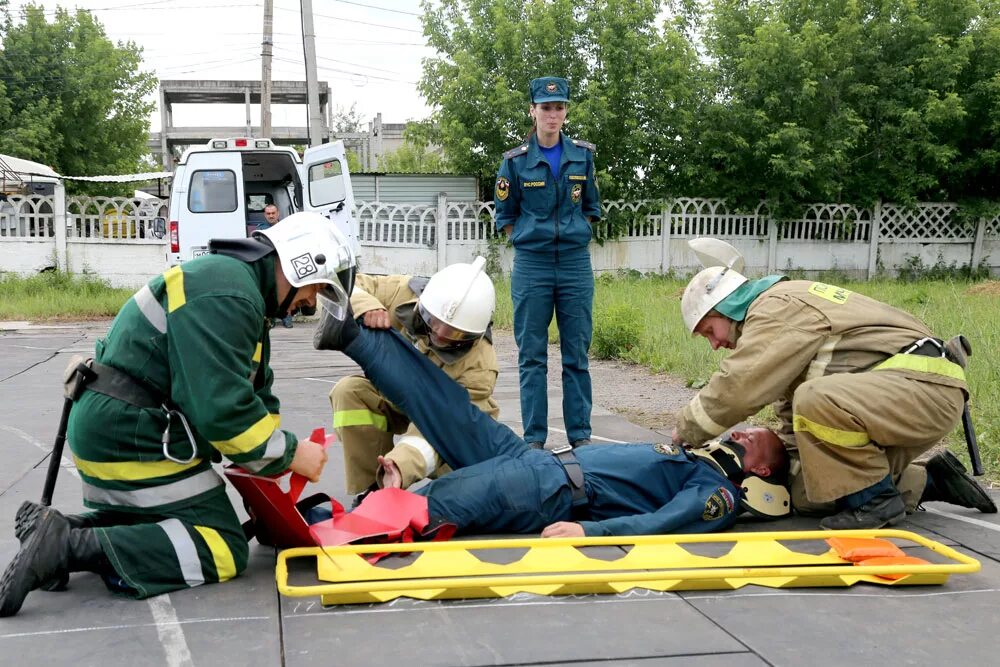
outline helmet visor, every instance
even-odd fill
[[[317,300],[321,308],[334,318],[341,321],[344,320],[347,314],[349,303],[349,298],[343,287],[340,284],[338,280],[331,284],[327,284],[317,293]]]
[[[423,305],[418,303],[419,315],[428,329],[428,336],[432,346],[442,349],[454,348],[470,344],[483,335],[482,334],[469,332],[453,327],[431,314]]]

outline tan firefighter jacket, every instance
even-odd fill
[[[863,295],[824,283],[800,280],[779,282],[759,295],[750,305],[745,320],[737,325],[736,349],[721,363],[720,369],[682,411],[677,430],[684,442],[697,445],[717,436],[771,402],[782,423],[780,435],[787,445],[794,447],[792,423],[792,397],[797,387],[807,380],[831,374],[870,371],[883,362],[902,373],[920,380],[967,389],[960,367],[949,362],[935,364],[934,358],[895,354],[919,339],[933,335],[923,323],[907,313]]]

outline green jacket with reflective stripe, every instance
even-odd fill
[[[196,444],[194,452],[179,416],[170,419],[168,457],[161,439],[169,421],[164,411],[140,408],[90,391],[84,393],[71,412],[68,435],[76,463],[84,483],[84,501],[90,507],[147,513],[193,502],[210,493],[224,493],[221,479],[210,467],[220,454],[254,473],[271,474],[286,471],[295,453],[297,437],[280,429],[279,402],[271,390],[273,375],[269,365],[268,319],[278,311],[273,259],[271,255],[251,263],[220,255],[207,255],[175,267],[150,281],[123,306],[105,337],[97,342],[95,360],[123,371],[168,399],[172,407],[183,414]]]

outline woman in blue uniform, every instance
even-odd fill
[[[505,153],[498,173],[495,192],[496,226],[510,237],[515,248],[511,288],[514,311],[514,333],[519,352],[520,390],[524,439],[537,449],[543,447],[547,436],[547,330],[555,312],[562,358],[563,416],[569,442],[575,446],[590,443],[592,397],[588,358],[592,333],[593,273],[588,249],[592,223],[601,217],[600,200],[594,173],[593,144],[567,137],[561,130],[566,119],[569,96],[569,83],[563,78],[545,77],[532,80],[530,87],[533,128],[525,143]]]

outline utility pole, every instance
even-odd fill
[[[261,106],[261,138],[270,138],[272,133],[271,98],[272,81],[271,70],[271,63],[273,43],[272,39],[273,31],[273,0],[264,0],[264,19],[262,49],[262,67]]]
[[[315,146],[323,143],[322,131],[323,121],[319,103],[318,78],[316,61],[315,38],[313,23],[312,0],[300,0],[302,30],[308,104],[308,121],[310,146]]]

